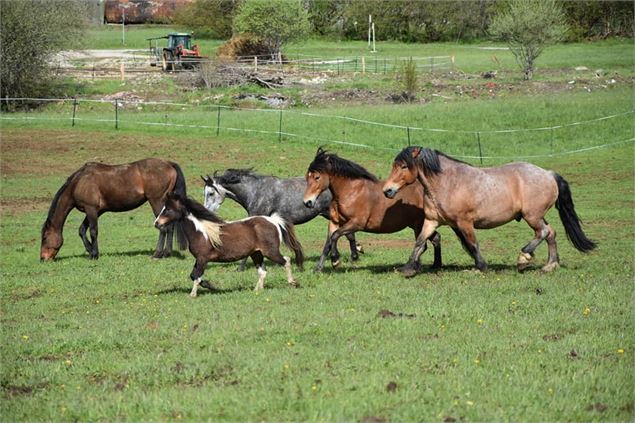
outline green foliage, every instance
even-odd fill
[[[283,45],[289,42],[301,40],[308,36],[310,28],[307,12],[298,0],[275,0],[270,1],[260,0],[247,0],[240,6],[234,21],[234,31],[240,33],[249,33],[261,39],[268,47],[272,56],[278,55],[281,51]]]
[[[495,16],[490,26],[489,31],[494,37],[507,43],[515,57],[524,74],[524,79],[532,79],[536,60],[547,46],[556,43],[564,38],[568,28],[566,23],[565,16],[557,0],[507,0],[502,11]]]
[[[600,39],[617,36],[633,38],[633,30],[634,12],[633,3],[628,1],[611,1],[579,0],[577,1],[564,1],[561,3],[569,24],[570,30],[568,37],[569,40],[591,39]]]
[[[411,56],[408,60],[402,61],[401,67],[397,77],[397,80],[403,92],[403,96],[409,101],[414,101],[418,87],[416,63],[413,60]]]
[[[196,37],[201,38],[224,39],[231,37],[232,33],[232,21],[238,2],[233,0],[196,0],[175,12],[175,23],[179,25],[190,27],[195,33]]]
[[[32,1],[2,1],[0,17],[0,54],[2,61],[0,68],[0,97],[23,97],[45,95],[48,88],[47,84],[51,79],[47,63],[49,55],[63,49],[76,46],[81,42],[87,14],[84,1],[79,0],[36,0]]]

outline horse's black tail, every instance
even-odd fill
[[[555,204],[566,232],[566,235],[575,248],[582,252],[588,252],[597,247],[596,243],[588,238],[584,233],[581,227],[581,222],[575,211],[570,189],[566,180],[561,176],[554,172],[554,177],[558,186],[558,197]]]
[[[187,198],[186,181],[184,174],[182,170],[178,164],[174,162],[170,162],[177,174],[175,185],[173,191],[178,194],[183,198]],[[177,242],[179,250],[185,250],[188,246],[187,238],[186,238],[181,221],[174,222],[174,230],[176,233]]]
[[[283,219],[280,219],[282,224],[278,225],[281,231],[283,240],[286,245],[294,252],[295,256],[295,262],[299,269],[303,271],[304,255],[303,250],[301,245],[296,235],[294,230],[294,226],[289,222]]]

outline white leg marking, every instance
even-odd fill
[[[289,257],[285,256],[284,257],[285,261],[285,265],[284,265],[287,275],[288,284],[294,287],[299,287],[299,284],[294,280],[291,269],[291,262]]]
[[[263,268],[259,267],[257,269],[259,277],[256,286],[253,291],[257,291],[265,289],[264,288],[264,281],[267,274],[267,273]]]
[[[197,278],[197,279],[193,281],[193,287],[191,292],[190,295],[193,298],[197,296],[197,292],[199,285],[201,282],[201,278]]]

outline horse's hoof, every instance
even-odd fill
[[[323,271],[323,267],[319,266],[316,266],[313,270],[314,273],[322,273]]]
[[[412,266],[402,266],[402,267],[398,269],[398,271],[402,276],[406,278],[410,278],[416,276],[418,273],[418,269]]]
[[[291,287],[296,288],[300,288],[300,284],[294,280],[288,282]]]
[[[553,263],[549,263],[542,267],[542,271],[545,272],[550,272],[560,267],[558,262],[551,262]]]
[[[521,273],[529,266],[534,256],[528,253],[521,252],[518,257],[517,262],[517,271]]]
[[[193,292],[192,292],[188,295],[192,298],[196,298],[197,297],[197,293]]]
[[[338,260],[332,262],[332,267],[335,268],[339,267],[341,264],[341,263],[340,259],[336,259]]]
[[[358,243],[357,242],[355,249],[356,247],[356,249],[358,253],[363,254],[365,253],[362,245]]]

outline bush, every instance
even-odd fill
[[[50,89],[51,74],[47,62],[50,55],[66,48],[77,46],[82,38],[88,15],[85,3],[80,0],[35,0],[29,1],[3,1],[0,17],[0,48],[2,63],[0,70],[0,97],[33,97],[46,95]]]
[[[250,56],[262,56],[270,54],[269,47],[266,45],[259,39],[249,34],[241,34],[233,37],[222,45],[217,50],[217,56],[222,59],[230,60],[234,60],[239,57]]]

